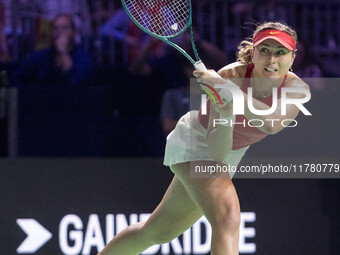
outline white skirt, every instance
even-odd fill
[[[164,160],[164,165],[169,166],[179,163],[197,161],[215,161],[211,155],[209,151],[208,146],[206,140],[207,131],[200,123],[198,119],[198,111],[191,111],[186,114],[180,118],[175,128],[167,137]],[[249,146],[236,150],[232,150],[226,157],[222,162],[227,165],[232,166],[236,168],[244,155]],[[234,176],[230,176],[231,178]]]

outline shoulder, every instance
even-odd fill
[[[244,78],[248,66],[249,65],[238,62],[234,62],[220,69],[218,72],[221,77],[226,78],[232,79],[233,78]]]
[[[42,49],[34,52],[28,55],[21,64],[21,66],[32,65],[38,65],[43,63],[50,62],[53,57],[53,53],[51,49],[49,48],[45,48],[47,49]]]
[[[287,79],[285,87],[296,88],[302,89],[306,89],[309,90],[309,86],[299,77],[294,73],[292,72],[288,72],[287,77]]]
[[[303,98],[308,94],[310,94],[310,89],[308,85],[302,79],[292,72],[288,72],[287,80],[285,86],[287,88],[291,88],[296,89],[295,92],[291,92],[289,93],[290,97],[295,98]]]
[[[244,64],[239,62],[234,62],[224,67],[218,71],[219,75],[225,79],[230,79],[230,80],[241,88],[244,80],[245,75],[247,70],[248,64]]]

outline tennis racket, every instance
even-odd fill
[[[183,54],[194,66],[198,70],[206,70],[205,66],[199,57],[195,44],[194,39],[192,25],[192,8],[190,0],[121,0],[123,6],[125,10],[134,23],[146,33],[165,42],[173,47]],[[169,40],[182,34],[186,29],[190,29],[191,35],[191,42],[193,51],[195,56],[195,60],[184,50],[176,44]]]

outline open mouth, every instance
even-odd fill
[[[278,69],[272,68],[267,67],[263,69],[265,69],[265,71],[273,73],[279,70],[276,70]]]

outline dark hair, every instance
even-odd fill
[[[273,29],[279,30],[287,33],[292,36],[292,37],[296,42],[298,41],[297,34],[295,30],[289,26],[283,23],[279,22],[266,22],[258,25],[253,33],[252,37],[248,40],[242,40],[238,47],[237,57],[237,61],[240,61],[241,63],[250,64],[251,62],[251,55],[250,51],[253,47],[253,43],[251,42],[257,33],[264,31],[264,30]]]
[[[67,13],[59,13],[61,14],[57,14],[53,20],[53,25],[57,19],[61,17],[63,17],[68,18],[71,24],[72,29],[75,30],[76,30],[76,25],[74,19],[72,15]]]

